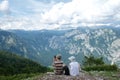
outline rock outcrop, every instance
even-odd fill
[[[55,75],[52,73],[46,73],[44,76],[36,78],[35,80],[105,80],[99,77],[95,77],[90,75],[86,73],[80,73],[80,75],[78,76],[73,76],[59,75]]]

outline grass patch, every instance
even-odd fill
[[[88,73],[93,76],[97,77],[101,77],[105,79],[106,80],[120,80],[120,71],[89,71]]]
[[[39,75],[42,75],[39,73],[32,73],[30,74],[20,74],[9,76],[0,76],[0,80],[30,80],[32,79],[28,79],[33,77]]]
[[[118,69],[119,68],[115,65],[111,65],[103,64],[104,65],[100,65],[88,66],[84,67],[83,70],[88,71],[117,71]]]

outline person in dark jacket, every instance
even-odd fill
[[[64,64],[63,67],[64,76],[65,75],[70,75],[70,72],[68,66]]]

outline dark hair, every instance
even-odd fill
[[[56,55],[54,55],[54,58],[56,58]]]

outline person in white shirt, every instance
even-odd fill
[[[70,75],[73,76],[77,76],[81,73],[79,72],[80,70],[80,66],[78,62],[76,61],[74,56],[72,56],[68,58],[71,62],[69,64]]]

